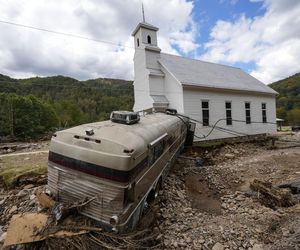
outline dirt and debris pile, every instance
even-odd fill
[[[57,203],[46,194],[39,189],[36,192],[36,199],[38,202],[38,212],[30,213],[20,213],[13,215],[10,221],[6,232],[2,240],[4,244],[4,249],[15,249],[15,245],[23,249],[96,249],[100,248],[109,249],[127,249],[158,248],[160,244],[157,232],[144,228],[134,232],[126,234],[109,233],[104,231],[95,221],[80,215],[78,213],[83,207],[93,200],[93,198],[66,205],[61,203]],[[14,212],[21,212],[17,208]]]
[[[4,225],[2,229],[6,231],[8,223],[13,215],[20,213],[33,212],[37,212],[38,210],[37,202],[36,197],[36,192],[38,188],[33,184],[29,184],[17,189],[13,189],[8,191],[2,188],[0,198],[0,225]]]
[[[43,141],[45,142],[33,143],[18,142],[12,143],[0,143],[0,155],[3,154],[7,154],[15,152],[28,152],[36,150],[47,150],[49,147],[49,142],[47,141]]]
[[[174,172],[168,177],[165,186],[165,190],[161,198],[161,208],[159,222],[159,228],[163,245],[167,249],[281,249],[298,249],[300,236],[299,228],[300,214],[299,203],[294,205],[295,195],[276,187],[285,180],[293,179],[299,171],[300,157],[300,151],[294,148],[280,150],[276,149],[270,150],[269,144],[261,142],[257,143],[243,143],[236,145],[227,145],[211,149],[193,148],[177,161]],[[258,198],[258,192],[250,190],[250,184],[256,179],[263,180],[262,183],[271,181],[272,185],[266,193],[269,201],[274,199],[272,206],[265,206],[260,199],[264,197],[261,191]],[[204,157],[204,164],[198,165],[196,159]]]
[[[265,205],[272,208],[279,207],[289,207],[294,205],[298,202],[292,197],[291,191],[287,189],[282,189],[272,186],[272,183],[268,182],[262,181],[255,179],[250,185],[251,189],[257,192],[257,195],[260,201]]]
[[[260,141],[259,143],[240,143],[236,145],[224,145],[208,148],[193,147],[179,159],[164,184],[164,190],[160,192],[159,199],[147,209],[136,232],[124,235],[111,234],[102,231],[94,221],[73,212],[57,223],[52,219],[50,224],[41,230],[39,235],[43,238],[37,242],[21,245],[26,249],[58,249],[64,247],[70,249],[117,249],[149,248],[162,249],[191,249],[238,250],[297,249],[300,245],[300,215],[299,192],[297,184],[300,177],[300,148],[270,149],[268,144]],[[43,189],[42,184],[33,181],[29,185],[24,183],[10,189],[2,189],[0,200],[0,243],[7,237],[7,224],[14,214],[35,213],[40,210],[38,203],[48,204],[50,208],[56,205],[48,203],[47,196],[41,197],[39,191]]]

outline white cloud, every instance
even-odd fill
[[[38,75],[42,76],[62,74],[82,79],[101,77],[111,77],[133,79],[133,48],[133,41],[130,36],[132,31],[141,19],[141,0],[126,0],[122,1],[112,0],[66,0],[62,1],[32,0],[14,0],[6,1],[2,0],[0,11],[1,20],[5,20],[31,26],[40,27],[51,30],[79,35],[99,40],[109,41],[127,46],[122,48],[94,42],[16,27],[0,23],[0,73],[6,74],[17,77],[25,77]],[[197,27],[191,16],[193,3],[187,0],[144,0],[146,20],[159,27],[159,45],[163,51],[177,54],[182,52],[187,53],[198,47],[195,42]],[[178,51],[174,49],[172,45],[177,45]]]
[[[265,83],[269,83],[291,75],[300,71],[300,0],[252,0],[252,2],[263,2],[266,11],[264,15],[253,18],[247,18],[243,15],[233,22],[225,21],[218,21],[210,33],[211,40],[204,45],[207,50],[205,54],[201,56],[201,59],[211,61],[233,64],[238,62],[247,63],[251,62],[255,63],[256,68],[250,73]]]

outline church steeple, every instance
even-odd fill
[[[132,33],[132,35],[134,38],[135,49],[134,60],[134,99],[135,97],[134,111],[148,110],[154,108],[154,103],[155,103],[153,95],[163,95],[164,91],[164,80],[163,82],[164,73],[162,72],[158,61],[160,57],[160,53],[161,49],[158,47],[157,38],[157,34],[158,28],[146,22],[143,13],[143,22],[139,23]]]
[[[159,49],[157,43],[157,34],[158,28],[148,23],[144,22],[140,22],[137,26],[132,33],[133,38],[134,36],[135,44],[135,48],[138,48],[153,47],[153,49]]]
[[[142,3],[142,17],[143,21],[139,23],[132,33],[133,38],[134,36],[135,49],[139,48],[152,50],[155,51],[160,51],[157,44],[157,32],[159,29],[151,24],[150,24],[145,21],[145,17],[144,6]]]

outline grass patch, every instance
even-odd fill
[[[10,187],[16,180],[22,176],[29,175],[35,175],[35,174],[39,175],[47,173],[47,154],[39,155],[23,156],[14,156],[2,158],[0,162],[0,179],[6,187]]]

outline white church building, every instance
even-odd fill
[[[205,140],[217,139],[241,135],[250,135],[270,133],[276,132],[276,114],[275,99],[277,92],[245,72],[238,68],[224,65],[196,60],[168,54],[162,53],[157,41],[157,34],[158,28],[145,22],[140,22],[132,33],[134,40],[135,47],[134,62],[134,111],[160,110],[168,108],[175,109],[180,113],[200,121],[196,127],[196,135],[198,140],[207,139]],[[214,125],[217,127],[211,131]]]

